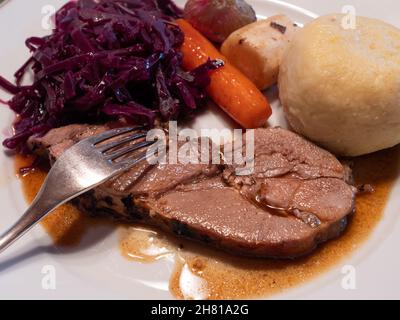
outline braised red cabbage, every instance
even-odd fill
[[[173,21],[183,13],[169,0],[80,0],[69,2],[56,12],[55,19],[55,27],[51,35],[42,38],[32,37],[26,40],[26,45],[32,53],[31,57],[15,74],[15,85],[0,76],[0,87],[14,95],[8,103],[9,107],[18,115],[14,124],[14,135],[3,142],[4,147],[21,151],[25,149],[27,139],[33,135],[42,135],[52,128],[72,123],[83,122],[100,122],[122,117],[131,122],[152,125],[157,117],[163,121],[177,119],[190,113],[204,102],[206,97],[205,89],[210,80],[208,75],[209,71],[219,67],[222,61],[210,61],[194,70],[187,72],[182,69],[182,56],[178,50],[185,36]],[[24,75],[28,72],[33,72],[33,83],[29,85],[21,85]]]

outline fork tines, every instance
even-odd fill
[[[91,141],[98,151],[104,155],[106,159],[110,161],[114,161],[128,154],[146,147],[153,145],[157,140],[146,141],[146,139],[142,140],[147,136],[147,132],[139,131],[145,128],[142,126],[137,126],[135,127],[128,127],[113,129],[100,134],[94,137]],[[145,153],[138,154],[138,160],[144,160],[141,158],[146,157],[150,154],[148,149]],[[112,139],[112,141],[108,142],[106,141]],[[137,142],[136,141],[141,139],[141,141]]]

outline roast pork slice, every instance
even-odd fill
[[[265,128],[254,130],[254,171],[249,175],[241,175],[241,165],[226,165],[223,174],[224,181],[229,185],[239,190],[242,195],[248,199],[252,199],[258,205],[275,211],[293,215],[314,227],[326,222],[336,222],[346,217],[350,213],[354,211],[356,189],[348,183],[352,180],[350,169],[340,163],[336,157],[294,133],[280,128]],[[244,143],[243,154],[246,147]]]
[[[154,225],[177,235],[206,243],[232,253],[256,257],[268,257],[291,258],[309,253],[320,243],[340,235],[346,226],[347,216],[353,212],[355,189],[348,183],[349,171],[334,156],[291,132],[279,129],[255,129],[255,170],[250,176],[238,176],[238,167],[231,165],[197,164],[166,164],[152,165],[144,162],[119,176],[86,193],[75,200],[76,205],[91,214],[105,214],[127,221],[137,221]],[[55,159],[68,147],[86,136],[106,130],[107,126],[72,125],[67,127],[54,129],[41,138],[32,138],[30,142],[38,154],[47,154],[51,158]]]

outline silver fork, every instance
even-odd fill
[[[40,190],[30,206],[18,221],[6,232],[0,238],[0,253],[30,229],[45,216],[59,206],[78,196],[130,168],[154,154],[157,144],[153,145],[157,140],[151,141],[143,140],[137,143],[138,139],[146,137],[146,132],[136,132],[141,127],[127,127],[110,130],[89,138],[82,140],[65,151],[58,159],[51,168]],[[134,157],[128,157],[134,150],[140,153]],[[146,147],[146,151],[138,151]],[[116,138],[111,141],[106,141],[112,138]],[[136,140],[134,144],[130,143]]]

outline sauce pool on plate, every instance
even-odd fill
[[[382,217],[391,190],[400,172],[400,146],[368,155],[350,159],[353,164],[353,172],[356,185],[371,184],[375,192],[357,195],[355,214],[351,218],[343,235],[322,245],[318,249],[308,256],[293,260],[253,259],[239,257],[218,251],[190,241],[176,238],[146,226],[138,225],[121,225],[119,248],[123,256],[134,261],[149,263],[168,257],[175,258],[175,269],[170,278],[170,292],[179,299],[234,299],[267,296],[307,281],[333,266],[359,247],[372,231]],[[71,204],[65,204],[43,219],[42,225],[58,246],[78,245],[85,232],[97,220],[87,217]],[[32,201],[46,176],[47,168],[38,166],[25,175],[19,174],[27,201]],[[32,157],[16,156],[16,169],[28,166],[33,162]]]

